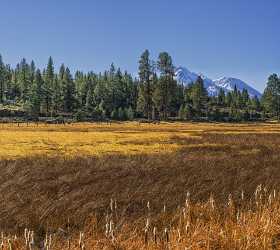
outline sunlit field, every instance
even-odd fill
[[[127,123],[94,123],[60,124],[54,125],[26,123],[0,124],[0,173],[0,231],[4,249],[128,249],[183,249],[280,249],[280,192],[280,125],[276,123],[264,124],[167,123],[153,124],[131,122]]]
[[[108,154],[121,154],[128,155],[148,153],[171,152],[179,148],[178,143],[175,143],[170,139],[174,136],[179,136],[183,138],[192,136],[192,132],[186,131],[182,127],[178,126],[167,125],[163,127],[156,125],[150,125],[128,124],[125,123],[121,124],[114,124],[110,125],[104,124],[93,125],[89,124],[59,125],[34,125],[20,124],[20,126],[7,124],[2,127],[0,134],[0,141],[1,145],[0,157],[5,158],[10,158],[26,156],[43,155],[41,154],[52,156],[58,155],[67,157],[86,156],[98,156]]]
[[[0,155],[1,159],[8,158],[14,158],[39,155],[73,157],[80,156],[97,156],[117,154],[126,155],[142,154],[169,153],[178,150],[182,147],[206,147],[209,143],[213,147],[219,147],[220,145],[201,141],[201,143],[182,144],[181,141],[187,138],[201,139],[202,135],[206,133],[225,134],[243,134],[276,133],[280,132],[280,127],[276,125],[246,124],[242,125],[212,124],[186,124],[180,123],[144,124],[136,123],[106,124],[108,123],[92,124],[73,124],[61,125],[29,124],[25,123],[17,124],[2,124],[0,127],[0,142],[1,146]]]

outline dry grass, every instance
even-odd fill
[[[166,126],[162,127],[158,125],[140,125],[136,123],[124,123],[122,124],[114,124],[110,125],[104,124],[86,124],[64,125],[47,125],[41,124],[37,126],[36,124],[20,124],[20,127],[16,124],[3,124],[0,133],[0,142],[1,146],[0,154],[0,158],[4,159],[7,158],[11,159],[20,157],[41,155],[56,156],[74,157],[79,156],[93,156],[110,155],[114,154],[119,155],[127,155],[140,154],[152,152],[154,153],[161,152],[173,152],[180,146],[169,139],[172,136],[188,137],[192,134],[173,126]]]
[[[150,124],[123,123],[115,124],[34,125],[1,124],[0,139],[1,146],[0,205],[0,227],[4,233],[3,240],[5,249],[9,249],[8,238],[14,249],[26,249],[23,234],[25,227],[34,232],[34,243],[29,233],[28,245],[31,241],[32,250],[51,235],[51,249],[68,249],[67,245],[70,241],[70,249],[82,249],[83,243],[86,249],[253,249],[280,249],[280,198],[278,192],[280,181],[280,126],[276,124],[190,124],[176,123]],[[14,240],[14,233],[19,237]]]

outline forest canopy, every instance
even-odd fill
[[[204,86],[203,80],[200,76],[196,81],[186,86],[177,82],[175,76],[175,67],[171,56],[166,52],[161,52],[155,60],[151,59],[149,51],[145,50],[138,59],[138,77],[133,77],[128,71],[123,71],[112,63],[108,69],[101,73],[77,71],[73,73],[66,65],[62,64],[56,73],[53,59],[50,57],[44,69],[37,68],[34,61],[28,62],[24,58],[13,68],[4,62],[0,55],[0,104],[3,112],[0,112],[0,117],[11,116],[9,109],[17,108],[22,111],[22,116],[27,119],[37,120],[41,117],[68,117],[79,121],[102,120],[132,120],[137,118],[151,120],[166,120],[170,119],[185,120],[244,121],[274,118],[278,119],[280,114],[280,78],[275,74],[270,75],[263,95],[260,100],[255,96],[249,96],[247,89],[240,91],[235,87],[233,91],[225,93],[221,88],[218,96],[209,96]],[[16,111],[12,115],[17,116]]]

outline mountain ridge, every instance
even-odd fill
[[[262,94],[257,90],[247,83],[243,81],[240,79],[232,77],[222,77],[213,80],[209,78],[201,73],[196,73],[191,71],[185,67],[179,66],[181,67],[176,68],[175,73],[176,78],[178,82],[186,86],[196,81],[199,76],[204,80],[204,85],[207,90],[209,95],[212,96],[217,96],[220,90],[221,89],[222,89],[227,93],[233,91],[235,86],[236,86],[239,91],[242,91],[243,89],[247,89],[249,96],[252,97],[256,96],[260,98]]]

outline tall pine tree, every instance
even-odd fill
[[[141,56],[139,62],[139,73],[140,85],[138,101],[137,105],[138,105],[137,109],[143,112],[144,114],[148,119],[148,120],[152,119],[152,93],[153,95],[152,80],[153,74],[151,61],[149,57],[149,55],[150,55],[148,50],[145,50]]]
[[[173,99],[176,86],[176,82],[174,79],[174,68],[171,57],[167,52],[163,52],[159,54],[157,65],[160,72],[160,77],[156,86],[154,94],[154,99],[156,107],[162,118],[165,120],[168,118],[169,113],[171,110],[172,97]]]

